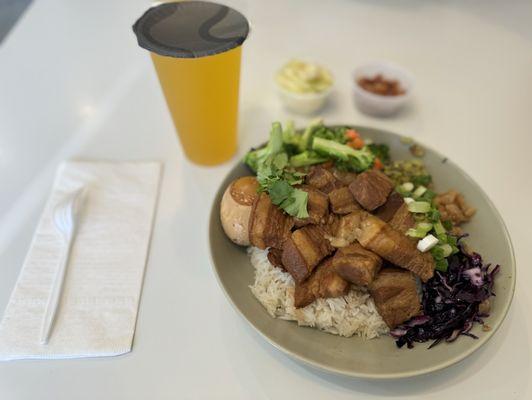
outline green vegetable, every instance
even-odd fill
[[[424,238],[432,228],[432,223],[420,222],[418,223],[417,223],[415,228],[411,228],[407,230],[406,235],[411,237],[420,238]]]
[[[264,163],[264,162],[268,157],[276,154],[283,151],[283,133],[281,125],[279,122],[274,122],[272,125],[272,129],[270,133],[270,138],[268,143],[266,146],[259,149],[248,152],[245,156],[243,161],[254,171],[257,172],[260,164]]]
[[[434,223],[440,221],[440,211],[433,207],[428,213],[427,215],[430,220]]]
[[[404,197],[411,197],[412,194],[411,191],[405,190],[406,189],[402,186],[404,185],[399,185],[397,186],[396,186],[395,190]],[[407,187],[408,189],[408,186]]]
[[[417,201],[412,201],[414,202],[410,202],[407,206],[409,211],[415,213],[427,213],[429,212],[431,208],[431,204],[427,202]]]
[[[308,193],[302,190],[294,188],[293,185],[302,183],[304,174],[296,171],[289,165],[289,157],[286,151],[283,140],[283,135],[289,135],[293,134],[288,130],[288,134],[283,132],[281,124],[277,122],[272,124],[269,142],[265,147],[248,152],[244,158],[244,162],[256,172],[259,185],[259,191],[266,191],[269,195],[273,204],[276,204],[289,214],[300,218],[304,218],[308,217],[307,207],[308,197]]]
[[[418,198],[422,196],[427,190],[428,189],[424,186],[418,186],[413,193],[414,198]]]
[[[357,172],[360,172],[370,168],[374,160],[374,155],[365,147],[359,150],[356,150],[346,145],[334,141],[316,137],[313,142],[312,147],[318,153],[326,155],[332,158],[343,162],[343,166],[347,169],[353,170]]]
[[[385,164],[383,172],[393,181],[396,186],[406,182],[410,182],[417,186],[423,185],[427,187],[431,183],[431,178],[426,169],[422,160],[418,159],[413,159],[409,160],[400,160]]]
[[[434,224],[434,230],[437,235],[441,235],[446,233],[446,231],[442,224],[440,220],[438,219]]]
[[[366,145],[367,144],[369,149],[373,154],[375,157],[380,159],[383,164],[388,164],[390,161],[389,148],[387,145],[383,144],[378,144],[370,143],[367,139],[366,141]]]
[[[446,230],[451,230],[453,227],[453,225],[451,221],[442,221],[442,223]]]
[[[319,126],[324,124],[323,123],[321,119],[316,119],[312,121],[311,121],[303,133],[299,142],[298,147],[299,151],[302,152],[312,147],[312,142],[314,130]]]
[[[326,127],[325,125],[321,124],[314,129],[313,138],[319,137],[325,139],[332,140],[339,143],[344,144],[347,142],[347,137],[346,139],[345,133],[347,129],[346,127]]]
[[[401,185],[400,186],[401,190],[403,190],[405,192],[412,192],[414,188],[414,185],[410,182],[406,182]]]
[[[317,153],[313,151],[305,151],[295,155],[290,158],[290,165],[294,167],[300,167],[312,165],[322,163],[328,160],[326,157],[321,156]]]
[[[432,228],[434,226],[430,223],[425,222],[421,222],[417,224],[417,228],[423,230],[428,233]]]
[[[295,127],[293,121],[288,121],[285,126],[285,128],[282,133],[282,139],[286,147],[287,146],[291,146],[297,149],[301,140],[301,135],[296,132]]]
[[[279,122],[273,122],[267,146],[257,149],[253,149],[246,154],[243,160],[256,174],[259,185],[259,191],[266,192],[270,195],[272,202],[280,207],[289,214],[301,218],[307,217],[308,194],[304,191],[293,187],[303,182],[304,173],[295,169],[333,160],[338,169],[360,172],[370,168],[373,164],[376,155],[366,146],[358,151],[346,145],[347,139],[345,133],[348,127],[328,127],[324,125],[321,119],[316,119],[309,124],[302,134],[296,132],[293,122],[288,122],[283,129]],[[374,145],[381,153],[380,157],[385,158],[382,154],[387,154],[387,145]]]
[[[448,263],[447,259],[443,259],[439,260],[435,260],[435,269],[442,272],[447,272],[448,267]]]
[[[443,251],[443,257],[446,258],[450,256],[453,250],[453,248],[448,244],[444,244],[438,247]]]
[[[269,188],[269,195],[272,203],[279,206],[289,214],[297,217],[298,218],[304,218],[308,217],[307,207],[308,195],[305,191],[292,187],[286,180],[277,180]]]
[[[431,183],[432,179],[431,175],[427,174],[423,175],[413,176],[412,179],[412,183],[417,186],[420,185],[428,185]]]

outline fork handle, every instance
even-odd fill
[[[48,301],[41,331],[40,343],[44,345],[48,343],[55,321],[63,289],[67,267],[70,256],[74,235],[72,234],[65,240],[66,247],[64,251],[55,275],[51,294]]]

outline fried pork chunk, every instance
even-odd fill
[[[347,294],[351,285],[337,274],[332,264],[332,259],[328,258],[321,263],[316,269],[314,273],[303,283],[296,283],[294,294],[294,304],[296,308],[301,308],[310,304],[318,298],[330,298],[339,297]]]
[[[375,303],[377,310],[390,329],[394,328],[398,325],[419,314],[421,310],[421,306],[417,288],[415,276],[411,272],[398,268],[384,268],[379,273],[369,288],[370,293]]]
[[[335,254],[332,259],[332,264],[338,274],[343,278],[349,282],[361,286],[368,286],[374,279],[382,265],[382,259],[374,253],[365,249],[359,243],[355,243],[348,246],[340,248]]]
[[[438,195],[434,198],[434,202],[437,206],[439,211],[440,211],[442,220],[449,221],[456,225],[469,221],[476,211],[473,207],[469,206],[465,201],[463,195],[456,191],[451,190],[449,191]]]
[[[349,186],[350,189],[358,203],[366,210],[371,211],[384,204],[393,188],[393,183],[386,175],[379,171],[375,170],[368,170],[358,175],[354,181]]]
[[[292,276],[297,283],[301,283],[310,275],[313,270],[324,258],[332,253],[334,249],[326,238],[327,232],[324,228],[314,225],[308,225],[292,232],[290,236],[283,245],[282,263],[285,268]]]
[[[417,248],[415,243],[402,233],[393,228],[388,224],[376,217],[364,211],[360,210],[341,217],[334,234],[329,239],[331,243],[334,247],[344,247],[352,243],[356,240],[366,249],[375,253],[384,259],[396,265],[409,270],[413,272],[417,275],[425,282],[433,276],[434,270],[434,260],[430,253],[421,253]]]
[[[287,215],[278,207],[273,204],[266,193],[261,193],[254,201],[251,212],[249,222],[249,237],[251,245],[255,246],[261,249],[265,249],[269,247],[277,248],[281,249],[285,241],[289,236],[294,223],[293,218]]]

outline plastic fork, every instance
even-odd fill
[[[63,242],[65,248],[63,252],[55,275],[51,294],[48,300],[42,327],[40,340],[42,344],[47,344],[49,340],[55,321],[59,304],[61,297],[72,246],[79,222],[79,217],[87,191],[87,187],[82,187],[68,194],[54,207],[53,216],[53,223]]]

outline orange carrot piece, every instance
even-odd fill
[[[347,131],[346,129],[345,136],[350,140],[354,140],[361,137],[360,136],[354,129],[348,129]]]
[[[356,149],[360,149],[364,147],[364,140],[361,138],[359,137],[351,141],[351,147],[355,148]]]

